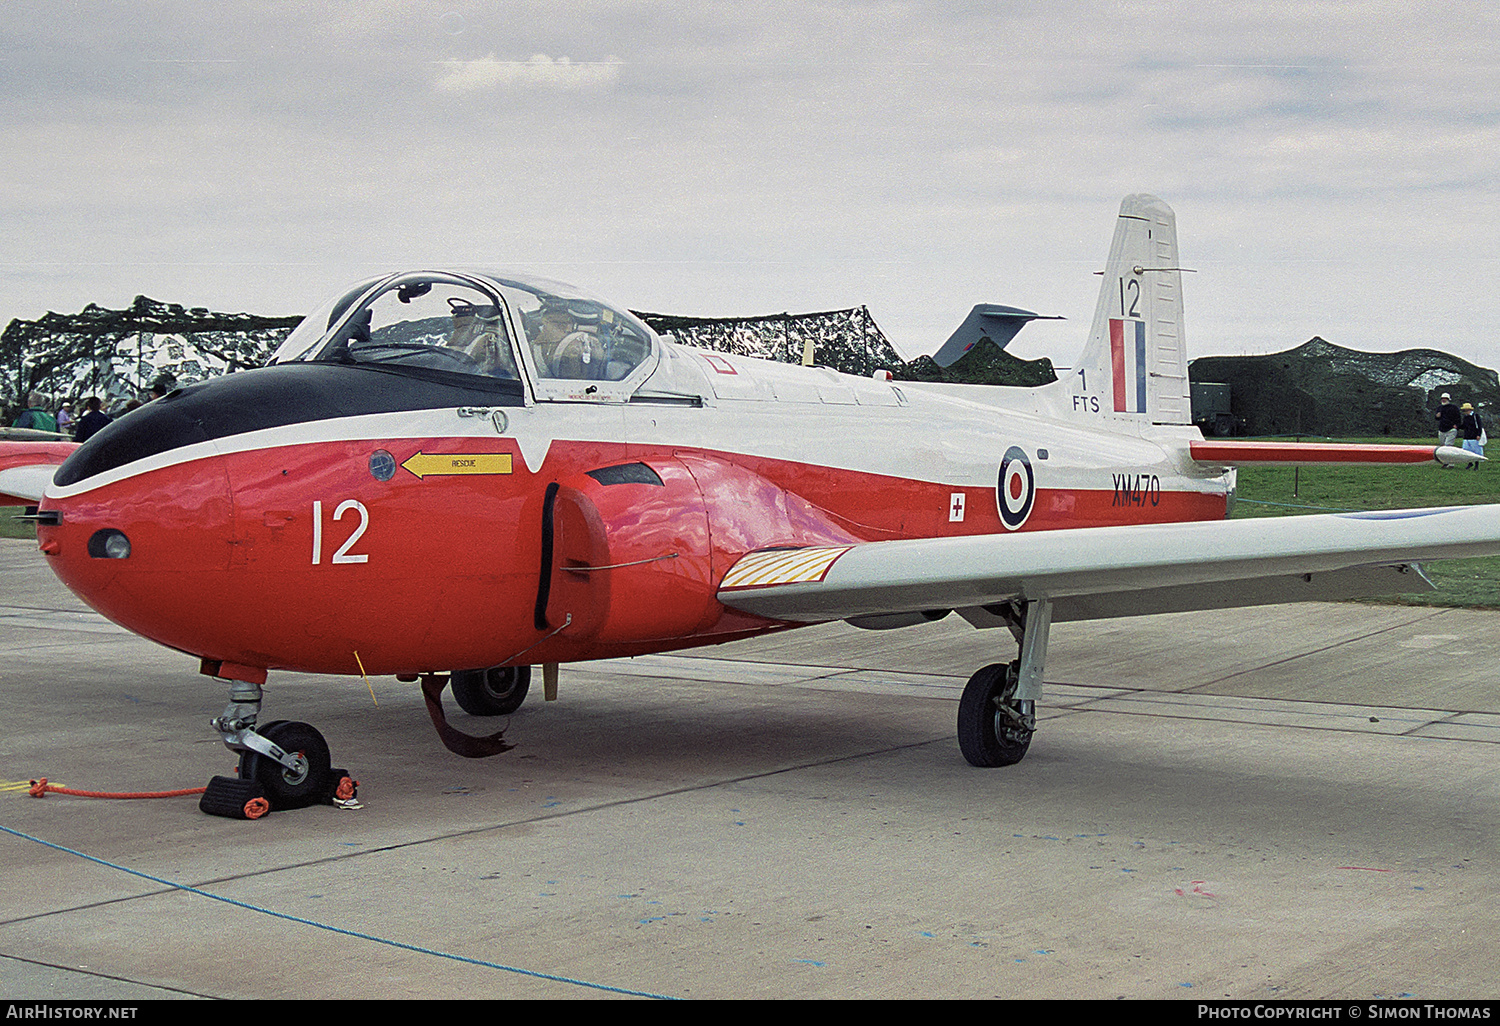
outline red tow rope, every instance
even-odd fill
[[[29,795],[40,799],[50,792],[83,797],[111,799],[142,799],[179,797],[204,794],[206,787],[152,792],[102,792],[81,790],[50,784],[46,778],[30,781]],[[272,810],[268,800],[262,797],[249,799],[242,808],[246,819],[254,820],[264,817]]]
[[[203,787],[198,788],[153,792],[101,792],[77,790],[48,783],[46,778],[30,781],[29,793],[32,797],[43,798],[48,792],[94,798],[118,799],[178,797],[201,794],[207,789]]]

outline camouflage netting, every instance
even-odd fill
[[[892,369],[903,362],[864,306],[851,309],[794,315],[782,314],[742,318],[696,318],[642,312],[635,314],[660,334],[669,335],[681,344],[714,351],[791,363],[802,363],[804,344],[813,342],[815,363],[865,377],[881,368]]]
[[[1034,387],[1058,380],[1053,365],[1048,358],[1027,361],[1009,354],[986,336],[948,368],[941,368],[928,356],[921,356],[895,371],[894,377],[901,380],[944,382]]]
[[[1420,349],[1389,353],[1372,353],[1346,349],[1315,337],[1303,345],[1281,353],[1259,356],[1198,358],[1189,365],[1190,381],[1227,383],[1231,388],[1231,407],[1239,432],[1250,435],[1307,435],[1337,437],[1386,436],[1402,438],[1435,435],[1435,416],[1442,392],[1452,393],[1454,403],[1471,402],[1484,409],[1500,408],[1500,379],[1495,372],[1434,350]]]
[[[69,401],[76,410],[83,399],[97,394],[108,407],[139,396],[156,383],[187,383],[263,363],[301,318],[218,313],[199,308],[190,309],[138,296],[127,310],[110,310],[91,304],[75,315],[49,313],[34,321],[12,320],[0,336],[0,403],[15,407],[32,391],[46,395],[50,409]]]
[[[155,383],[182,384],[262,364],[302,318],[218,313],[139,297],[126,310],[108,310],[92,304],[76,315],[49,313],[35,321],[12,320],[0,336],[0,402],[15,410],[32,391],[44,395],[51,410],[66,402],[77,408],[86,397],[98,395],[109,409],[139,397]],[[813,342],[815,364],[866,377],[879,369],[891,370],[894,379],[1033,386],[1056,380],[1050,360],[1023,361],[984,338],[951,367],[943,370],[925,355],[909,363],[902,360],[865,307],[844,310],[741,318],[695,318],[649,313],[636,314],[660,332],[688,346],[800,364],[806,342]]]
[[[804,346],[809,339],[814,343],[814,364],[865,377],[880,369],[890,370],[896,380],[931,381],[1033,386],[1057,379],[1049,360],[1025,361],[1009,355],[986,339],[977,344],[949,369],[940,368],[926,355],[908,363],[901,359],[865,307],[796,315],[782,314],[743,318],[693,318],[661,314],[634,312],[657,332],[670,335],[682,344],[715,351],[801,364]]]

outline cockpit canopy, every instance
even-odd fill
[[[323,305],[303,320],[275,353],[270,363],[323,362],[376,365],[387,369],[512,381],[528,378],[540,392],[579,391],[574,382],[624,383],[646,369],[654,353],[653,333],[637,318],[569,285],[545,280],[472,273],[411,272],[366,281]]]

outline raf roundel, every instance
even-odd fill
[[[1002,523],[1008,530],[1016,530],[1023,526],[1032,510],[1035,493],[1035,484],[1033,470],[1027,455],[1020,447],[1012,446],[1006,452],[1000,464],[997,488],[997,506]]]

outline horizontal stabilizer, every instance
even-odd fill
[[[1039,319],[1062,319],[1006,306],[991,304],[978,304],[949,338],[930,358],[940,367],[949,368],[983,338],[988,337],[999,349],[1004,349],[1026,323]]]
[[[1190,443],[1190,455],[1195,462],[1213,466],[1259,465],[1264,466],[1310,466],[1324,464],[1371,465],[1419,464],[1433,462],[1446,466],[1461,466],[1486,460],[1483,456],[1452,446],[1234,441],[1214,440]]]
[[[28,428],[0,427],[0,441],[54,441],[71,442],[71,436],[67,433]]]

